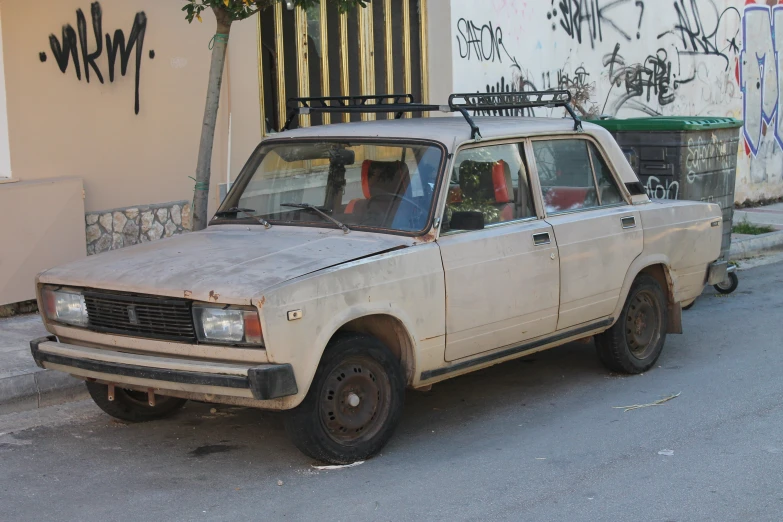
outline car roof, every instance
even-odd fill
[[[297,129],[269,135],[264,141],[306,138],[394,138],[401,139],[408,138],[433,140],[442,143],[448,152],[455,152],[456,148],[465,143],[472,143],[470,126],[462,116],[458,114],[452,117],[444,116],[330,124]],[[510,117],[502,116],[485,116],[472,118],[481,131],[482,142],[503,138],[520,138],[541,135],[561,134],[574,135],[574,120],[569,118]],[[638,178],[611,134],[604,127],[582,121],[583,135],[589,135],[599,142],[610,160],[614,165],[623,183],[638,182]]]
[[[455,141],[459,144],[471,140],[471,128],[460,114],[451,117],[438,117],[367,121],[347,123],[339,123],[302,128],[269,135],[267,139],[291,138],[289,139],[318,137],[405,138],[430,139],[443,143],[449,149]],[[574,132],[574,120],[570,118],[504,117],[489,117],[473,117],[480,130],[483,140],[507,137],[518,137],[545,134]],[[607,132],[600,127],[589,123],[583,123],[584,131],[594,135],[603,135]]]

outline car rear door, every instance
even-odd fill
[[[560,259],[560,303],[557,329],[561,330],[611,315],[615,310],[627,272],[633,260],[643,251],[643,235],[639,212],[630,204],[596,143],[584,137],[570,136],[531,139],[529,156],[535,158],[535,170],[540,186],[537,194],[542,200],[546,214],[546,220],[553,228]]]
[[[445,273],[446,295],[446,360],[452,361],[554,332],[557,324],[559,289],[559,272],[556,246],[552,227],[538,216],[532,201],[530,185],[520,143],[498,145],[483,145],[461,150],[457,156],[441,233],[438,239]],[[460,230],[453,228],[462,213],[481,213],[485,222],[484,229]]]

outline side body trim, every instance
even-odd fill
[[[585,325],[569,331],[556,333],[550,336],[545,337],[517,346],[505,349],[480,357],[461,362],[445,367],[426,371],[421,373],[421,380],[424,381],[432,378],[451,373],[460,371],[474,366],[478,366],[516,354],[537,348],[544,345],[577,336],[582,333],[585,333],[600,328],[612,325],[613,321],[610,317],[603,320]]]

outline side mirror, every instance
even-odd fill
[[[484,229],[484,213],[477,211],[456,211],[452,213],[449,225],[450,230],[479,230]]]

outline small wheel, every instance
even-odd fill
[[[299,450],[317,460],[335,464],[346,464],[372,457],[382,449],[391,437],[401,416],[405,392],[405,378],[397,358],[377,339],[367,335],[352,333],[338,336],[327,347],[304,402],[286,415],[286,431]]]
[[[129,422],[140,422],[161,419],[171,416],[185,404],[188,400],[173,397],[155,396],[155,406],[149,406],[148,397],[146,393],[130,390],[115,388],[115,394],[113,402],[108,400],[108,385],[87,381],[86,386],[91,397],[98,407],[112,417]]]
[[[664,346],[667,328],[666,299],[657,281],[648,275],[642,274],[634,282],[622,312],[616,323],[608,330],[594,337],[599,358],[610,371],[633,374],[645,372],[655,364]]]
[[[718,284],[714,285],[716,291],[722,294],[730,294],[735,291],[738,286],[738,275],[734,272],[729,272],[727,275],[727,279],[722,282]]]
[[[695,298],[692,302],[687,305],[682,307],[682,310],[690,310],[695,304],[696,300]]]

